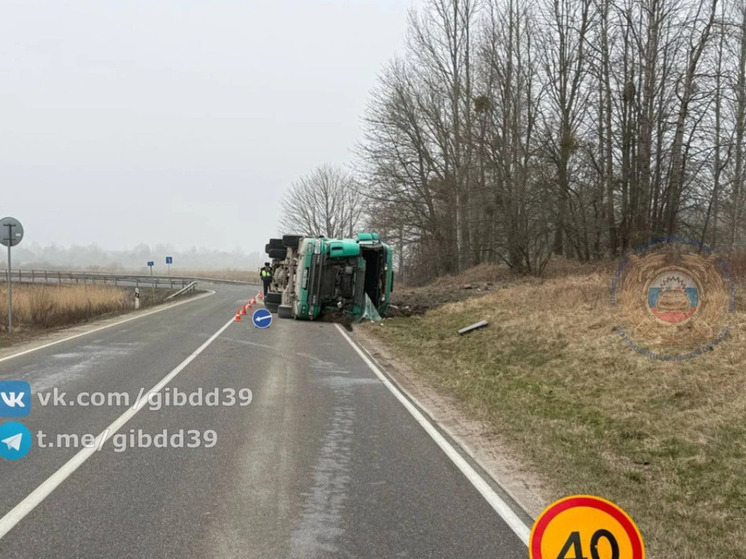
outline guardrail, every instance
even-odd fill
[[[255,285],[256,283],[233,280],[216,279],[207,277],[181,276],[155,276],[126,273],[98,272],[84,272],[13,269],[11,280],[14,283],[67,284],[103,284],[119,286],[152,287],[183,288],[196,281],[212,283],[239,285]],[[0,272],[0,283],[6,283],[8,279],[8,273],[6,268]]]
[[[195,292],[196,287],[198,282],[194,281],[188,285],[182,288],[181,290],[166,297],[166,300],[170,300],[182,295]]]

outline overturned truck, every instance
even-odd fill
[[[355,239],[336,239],[286,235],[281,239],[271,239],[265,249],[271,260],[273,280],[265,300],[265,306],[281,318],[315,320],[325,311],[331,310],[343,313],[355,319],[376,319],[387,312],[394,281],[393,256],[391,246],[381,242],[377,233],[359,233]]]

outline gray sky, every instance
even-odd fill
[[[268,237],[275,235],[281,194],[293,180],[324,162],[344,164],[352,160],[351,150],[361,134],[361,117],[380,68],[403,47],[409,0],[112,0],[66,1],[0,0],[0,217],[10,215],[23,222],[27,242],[68,245],[96,243],[107,249],[128,249],[140,243],[214,247],[225,250],[261,251]]]

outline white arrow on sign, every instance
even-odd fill
[[[21,443],[23,435],[22,432],[2,440],[1,442],[7,445],[8,449],[12,449],[18,451],[20,450]]]
[[[271,319],[271,315],[263,315],[265,316],[260,316],[255,319],[258,321],[262,321],[266,320]]]

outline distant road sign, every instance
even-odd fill
[[[267,328],[271,325],[272,321],[272,316],[270,311],[264,308],[260,308],[255,311],[252,316],[252,321],[255,327],[260,328]]]
[[[0,244],[1,244],[7,247],[15,246],[19,244],[23,238],[24,232],[22,225],[17,219],[10,217],[6,217],[0,220]]]
[[[154,261],[148,261],[147,264],[149,267],[153,267],[154,265]]]
[[[166,264],[172,264],[173,262],[173,257],[169,256],[167,256],[166,259]]]
[[[577,495],[559,500],[548,507],[535,522],[529,541],[529,551],[530,559],[574,559],[581,558],[598,559],[611,557],[615,559],[645,559],[644,545],[639,530],[630,517],[615,504],[600,498],[588,495]]]

